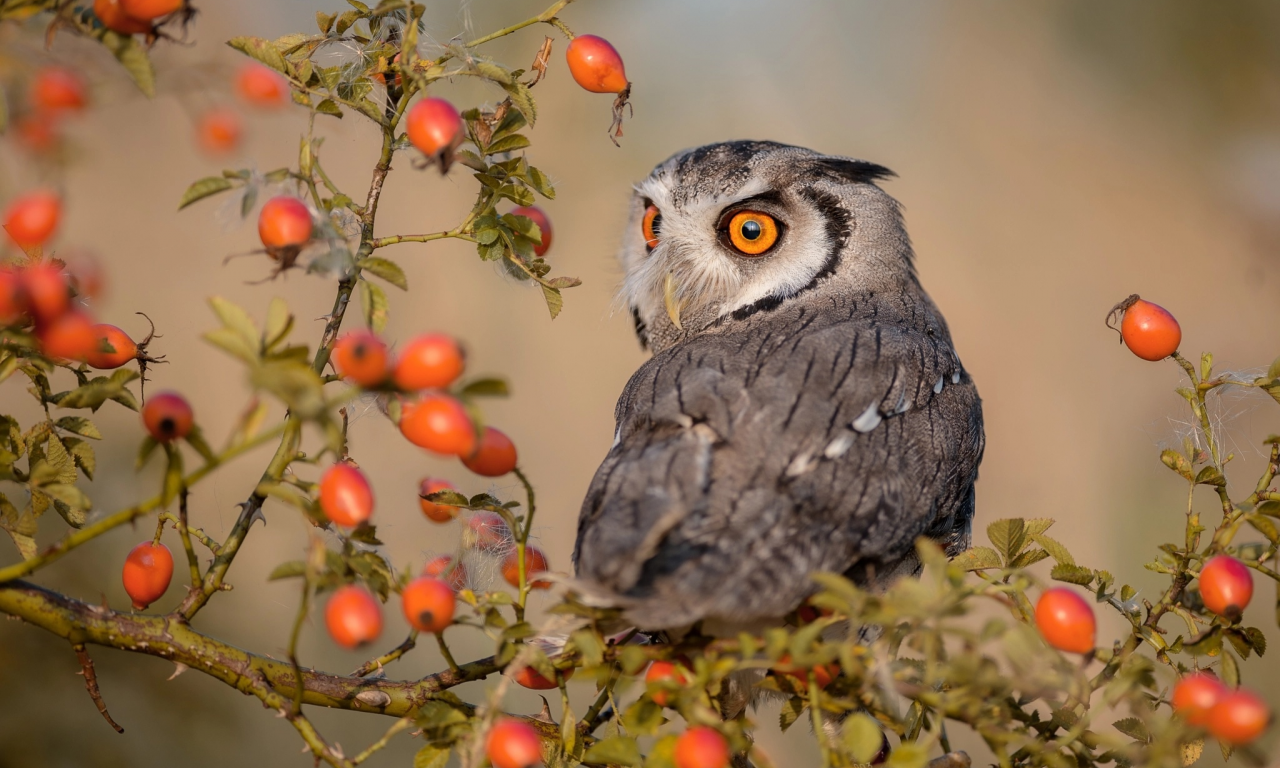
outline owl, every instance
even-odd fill
[[[880,165],[770,142],[734,141],[682,151],[656,167],[635,189],[620,259],[624,274],[620,292],[641,343],[654,354],[629,380],[617,404],[614,443],[591,483],[580,512],[574,555],[577,586],[586,599],[621,609],[626,621],[644,630],[675,630],[697,624],[706,631],[731,633],[785,617],[817,588],[809,573],[834,570],[872,589],[920,568],[913,542],[924,535],[953,554],[967,547],[984,436],[980,398],[954,349],[946,322],[918,280],[900,206],[877,185],[894,174]]]

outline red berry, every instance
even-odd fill
[[[1199,580],[1201,597],[1207,610],[1236,622],[1251,600],[1253,590],[1253,580],[1249,569],[1237,559],[1226,555],[1219,555],[1208,560],[1201,569]]]
[[[419,492],[421,510],[426,517],[434,522],[441,523],[446,523],[456,518],[460,512],[461,508],[448,505],[434,503],[423,497],[442,490],[456,490],[456,487],[447,480],[431,478],[425,478],[420,481]]]
[[[26,305],[38,321],[45,323],[53,321],[64,314],[71,305],[71,291],[66,278],[59,267],[50,261],[29,266],[19,272]]]
[[[1267,704],[1255,694],[1247,690],[1240,689],[1224,694],[1208,713],[1207,729],[1215,738],[1233,745],[1245,745],[1257,739],[1267,728],[1272,718]]]
[[[440,633],[451,624],[456,606],[456,598],[453,590],[444,581],[428,576],[422,576],[410,582],[402,591],[402,606],[406,620],[413,627],[421,632]]]
[[[334,592],[326,605],[325,618],[327,628],[334,641],[344,648],[353,649],[377,639],[382,629],[382,613],[377,601],[367,590],[355,585],[345,585]]]
[[[526,546],[525,559],[525,568],[526,578],[531,589],[546,589],[550,587],[550,582],[545,580],[535,580],[534,575],[548,571],[548,562],[544,553],[536,547]],[[501,564],[503,578],[513,587],[519,587],[519,568],[518,551],[511,551],[504,558]]]
[[[514,681],[523,687],[534,690],[547,690],[560,687],[555,679],[546,678],[531,666],[526,666],[513,676]],[[571,678],[574,671],[571,667],[561,672],[561,676],[566,681]]]
[[[144,425],[152,438],[162,443],[186,437],[192,430],[194,423],[193,412],[191,407],[184,397],[174,392],[161,392],[149,398],[142,408],[142,417]]]
[[[45,66],[37,72],[32,83],[30,95],[33,107],[38,111],[53,114],[83,110],[87,102],[86,87],[80,75],[73,71],[55,66]]]
[[[423,389],[448,387],[460,376],[464,368],[464,354],[455,340],[443,334],[426,334],[414,338],[399,352],[393,376],[397,387],[405,391],[415,391]]]
[[[16,323],[25,312],[25,298],[23,294],[21,277],[15,271],[5,268],[0,268],[0,327],[12,325]]]
[[[237,91],[246,102],[254,106],[265,108],[277,108],[285,105],[286,95],[286,85],[282,76],[264,65],[254,62],[248,62],[241,67],[237,75],[236,82]]]
[[[32,152],[42,154],[55,148],[60,138],[54,118],[46,113],[34,113],[19,118],[15,124],[16,135],[25,147]]]
[[[120,367],[137,358],[138,350],[136,343],[120,328],[106,323],[92,326],[95,337],[95,344],[85,360],[90,366],[99,369],[112,369]]]
[[[479,512],[467,519],[467,526],[463,532],[463,545],[487,552],[496,553],[505,553],[515,545],[510,531],[506,523],[501,516],[491,512]]]
[[[120,6],[124,13],[136,19],[148,21],[160,18],[176,12],[183,6],[183,0],[120,0]]]
[[[476,438],[474,427],[461,404],[453,398],[446,395],[428,395],[416,403],[408,402],[404,404],[399,426],[402,433],[413,444],[441,455],[469,455],[475,450]]]
[[[542,763],[542,753],[541,742],[536,730],[525,722],[512,719],[502,719],[495,723],[489,732],[486,742],[486,754],[494,768],[529,768]]]
[[[488,477],[497,477],[509,473],[516,467],[517,453],[514,444],[506,434],[492,427],[486,427],[484,432],[474,453],[462,459],[464,465],[477,474]]]
[[[35,191],[20,196],[11,203],[5,215],[4,226],[10,237],[21,247],[28,248],[43,244],[52,236],[59,222],[61,210],[61,200],[56,194],[46,191]]]
[[[465,565],[459,561],[455,566],[453,556],[442,555],[431,560],[424,566],[423,575],[433,577],[444,581],[455,591],[459,591],[466,587],[468,575]]]
[[[45,357],[83,363],[95,352],[97,345],[97,337],[92,320],[84,313],[72,309],[51,322],[40,327],[37,333],[40,344],[41,352]]]
[[[566,52],[566,57],[571,74],[576,82],[586,90],[596,93],[619,93],[626,89],[629,84],[626,77],[622,60],[615,48],[605,39],[592,35],[578,35],[569,45]]]
[[[776,674],[790,677],[797,681],[802,688],[807,688],[810,669],[792,664],[790,655],[785,654],[780,657],[777,665],[771,669]],[[834,665],[817,665],[811,669],[818,687],[823,689],[829,685],[839,673],[839,669]]]
[[[645,683],[649,690],[651,699],[660,706],[667,706],[674,698],[674,693],[661,685],[667,683],[679,687],[687,686],[693,679],[692,670],[694,664],[686,657],[680,656],[673,660],[658,660],[651,663],[645,675]]]
[[[215,108],[203,114],[199,119],[197,126],[197,140],[202,149],[210,155],[222,155],[235,150],[239,145],[243,131],[240,117],[233,111],[223,108]]]
[[[1169,357],[1177,350],[1181,340],[1181,329],[1175,318],[1163,308],[1153,303],[1138,299],[1132,305],[1125,309],[1121,325],[1121,334],[1124,342],[1134,354],[1145,360],[1156,361]]]
[[[135,609],[142,610],[162,596],[166,591],[170,583],[173,571],[173,558],[167,547],[162,544],[154,544],[150,541],[144,541],[133,548],[127,556],[122,573],[123,583]]]
[[[120,0],[94,0],[94,13],[106,28],[123,35],[145,34],[151,31],[150,23],[129,16],[121,7]]]
[[[728,742],[718,731],[706,726],[695,726],[684,733],[677,739],[674,754],[674,763],[677,768],[728,768],[730,755]]]
[[[1093,610],[1083,598],[1067,588],[1056,587],[1046,590],[1041,596],[1035,608],[1035,622],[1041,634],[1049,645],[1059,650],[1076,653],[1086,653],[1094,649],[1096,634],[1096,620]]]
[[[332,465],[324,474],[319,484],[319,501],[321,509],[329,520],[340,526],[354,527],[368,520],[373,512],[374,500],[372,489],[362,472],[352,464],[343,462]]]
[[[1228,691],[1227,687],[1216,677],[1204,672],[1197,672],[1185,676],[1176,683],[1172,691],[1171,701],[1174,711],[1185,719],[1188,724],[1195,726],[1207,725],[1209,711]]]
[[[454,106],[446,100],[437,98],[424,98],[414,105],[406,115],[406,130],[410,142],[427,156],[433,156],[451,149],[461,142],[463,131],[462,119]]]
[[[511,213],[518,216],[523,216],[532,220],[539,228],[541,235],[540,245],[534,247],[535,256],[542,257],[550,249],[552,241],[552,228],[549,218],[543,210],[536,206],[521,206],[512,210]]]
[[[361,387],[370,388],[376,387],[386,381],[388,376],[388,351],[384,342],[372,331],[365,330],[349,332],[337,340],[332,353],[332,360],[335,368],[342,377]]]
[[[261,241],[269,252],[277,249],[294,248],[300,247],[310,240],[313,228],[311,216],[305,204],[297,198],[289,196],[278,196],[266,202],[260,213],[258,227]]]

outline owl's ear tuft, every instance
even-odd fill
[[[843,180],[855,183],[874,183],[880,180],[893,178],[897,176],[893,171],[883,166],[866,161],[833,157],[831,158],[822,158],[816,161],[819,167]]]

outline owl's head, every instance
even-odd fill
[[[632,313],[641,342],[658,352],[683,339],[756,313],[775,310],[806,292],[886,289],[914,279],[911,251],[897,203],[874,183],[894,174],[883,166],[771,142],[733,141],[682,151],[656,167],[649,177],[635,187],[630,221],[620,256],[625,275],[620,294]]]

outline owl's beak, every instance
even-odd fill
[[[664,302],[667,313],[673,324],[679,330],[683,330],[680,318],[681,302],[678,296],[678,287],[672,274],[668,273],[665,278],[664,285]]]

